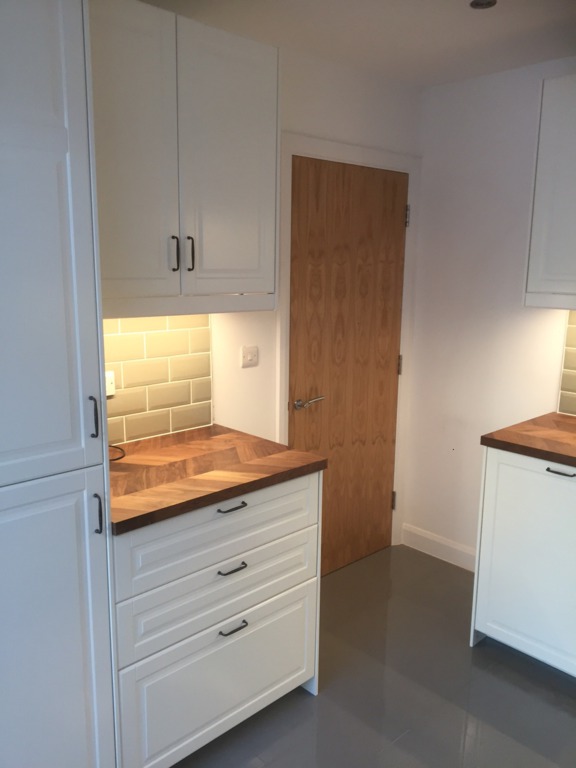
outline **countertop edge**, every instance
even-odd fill
[[[327,459],[319,456],[313,458],[311,453],[311,460],[305,464],[298,466],[281,469],[272,474],[241,482],[231,482],[229,487],[206,492],[193,498],[159,509],[143,512],[121,519],[111,520],[111,531],[113,535],[119,535],[205,507],[209,505],[225,501],[243,494],[263,489],[293,479],[324,470],[327,466]],[[111,502],[112,517],[114,514],[114,498]],[[206,473],[204,477],[209,477],[210,473]]]

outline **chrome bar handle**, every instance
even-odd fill
[[[299,399],[295,400],[293,404],[295,409],[296,410],[300,410],[308,408],[312,404],[325,399],[325,396],[319,396],[306,401]]]

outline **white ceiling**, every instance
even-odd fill
[[[210,25],[276,45],[306,52],[346,64],[374,71],[392,80],[418,86],[428,86],[558,58],[576,55],[576,0],[499,0],[493,9],[471,10],[468,0],[146,0],[151,3],[188,15]]]

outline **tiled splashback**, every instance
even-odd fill
[[[568,317],[568,323],[566,335],[566,339],[560,397],[559,406],[558,410],[563,413],[576,415],[576,311],[570,311]]]
[[[109,442],[113,444],[212,424],[211,381],[211,348],[209,315],[189,315],[182,316],[115,319],[105,319],[103,328],[104,334],[105,370],[114,372],[117,394],[107,398]]]

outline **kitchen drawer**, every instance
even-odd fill
[[[318,518],[319,473],[315,473],[244,495],[220,504],[211,505],[113,538],[116,600],[120,601],[175,580],[316,523]],[[217,510],[235,510],[226,514]]]
[[[121,765],[125,768],[167,768],[230,728],[310,678],[315,674],[315,635],[317,580],[313,579],[230,619],[129,667],[120,673]],[[234,633],[224,638],[219,632]]]
[[[214,565],[116,605],[118,666],[122,668],[163,649],[233,615],[316,576],[317,566],[317,526],[313,526]]]

